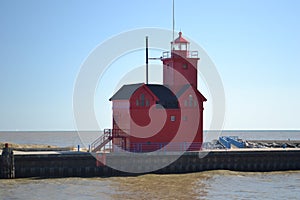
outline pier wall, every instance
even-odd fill
[[[128,155],[120,153],[115,153],[106,154],[104,161],[107,165],[97,162],[94,156],[89,153],[79,152],[69,152],[58,154],[34,154],[14,155],[14,162],[15,178],[40,177],[48,178],[55,177],[94,177],[121,176],[138,175],[135,173],[128,173],[116,170],[107,166],[119,166],[123,170],[131,172],[141,172],[151,170],[151,165],[168,163],[176,157],[176,154],[166,154],[150,155],[146,157],[137,155],[137,156]],[[295,170],[300,170],[300,150],[275,150],[269,151],[265,150],[257,151],[225,151],[197,152],[187,152],[180,156],[176,161],[169,165],[151,173],[165,174],[178,173],[199,172],[209,170],[225,170],[242,171],[261,172],[272,171]],[[5,178],[2,173],[3,165],[2,157],[0,160],[1,173],[1,177]]]

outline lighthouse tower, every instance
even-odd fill
[[[163,84],[169,88],[176,94],[180,88],[181,89],[183,85],[190,84],[192,87],[197,88],[197,64],[199,59],[197,51],[189,51],[189,42],[182,37],[182,32],[179,32],[179,37],[175,40],[171,42],[171,52],[164,52],[162,58],[163,66]]]
[[[197,73],[198,51],[189,51],[189,42],[182,37],[182,33],[179,31],[179,37],[175,40],[171,42],[171,52],[164,52],[161,59],[163,63],[163,85],[158,84],[140,83],[124,85],[110,98],[113,105],[113,128],[104,131],[104,135],[92,144],[92,151],[98,151],[105,147],[111,140],[113,145],[113,151],[119,151],[118,149],[135,152],[168,151],[197,151],[201,150],[203,139],[203,103],[207,100],[197,89]]]

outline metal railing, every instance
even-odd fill
[[[128,132],[120,129],[104,129],[103,134],[94,141],[91,145],[91,150],[92,152],[103,151],[109,150],[109,151],[113,150],[115,152],[122,152],[126,151],[133,152],[151,152],[155,151],[164,152],[174,152],[193,151],[197,151],[201,150],[202,146],[202,143],[194,142],[193,143],[189,142],[184,142],[164,143],[156,142],[134,143],[130,143],[130,145],[129,149],[125,149],[115,144],[113,144],[112,139],[115,138],[125,138],[130,136],[125,132]],[[111,147],[114,146],[114,148]]]
[[[124,138],[129,136],[129,135],[125,133],[129,130],[113,129],[104,129],[103,134],[96,139],[91,145],[91,151],[94,152],[99,151],[103,148],[104,152],[107,149],[111,150],[111,140],[114,138]],[[108,148],[107,146],[108,144]]]
[[[198,51],[186,51],[186,54],[182,54],[183,50],[182,52],[178,51],[178,53],[169,51],[166,51],[165,53],[164,51],[161,58],[164,59],[173,57],[172,56],[172,54],[178,55],[177,54],[181,56],[186,56],[188,58],[198,58]]]
[[[201,150],[202,146],[202,143],[198,143],[182,142],[177,142],[175,143],[131,143],[130,145],[130,149],[114,148],[114,152],[122,152],[126,151],[138,153],[147,152],[151,152],[155,151],[160,152],[178,152],[193,151],[197,151]]]
[[[128,129],[110,129],[111,133],[112,133],[112,137],[115,138],[122,138],[130,136],[126,133],[129,133],[130,130]]]
[[[95,140],[91,145],[91,151],[94,152],[101,150],[103,148],[105,148],[106,144],[110,142],[112,139],[112,133],[111,129],[104,129],[103,134],[104,135],[102,135]]]

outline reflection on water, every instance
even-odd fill
[[[23,199],[41,199],[45,200],[64,199],[80,200],[101,199],[298,199],[300,192],[300,171],[288,172],[254,173],[234,172],[221,171],[213,171],[197,173],[165,175],[155,175],[151,174],[134,177],[89,178],[42,179],[26,179],[0,180],[0,199]]]

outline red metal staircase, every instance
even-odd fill
[[[125,130],[117,129],[104,129],[103,135],[102,135],[94,141],[91,145],[91,150],[92,152],[96,152],[102,150],[102,148],[105,152],[107,144],[114,138],[125,138],[129,136],[123,131]],[[110,145],[109,150],[112,150]]]
[[[105,150],[105,146],[113,139],[112,133],[112,130],[110,129],[104,129],[104,133],[91,144],[91,151],[94,152],[100,151],[103,147]]]

